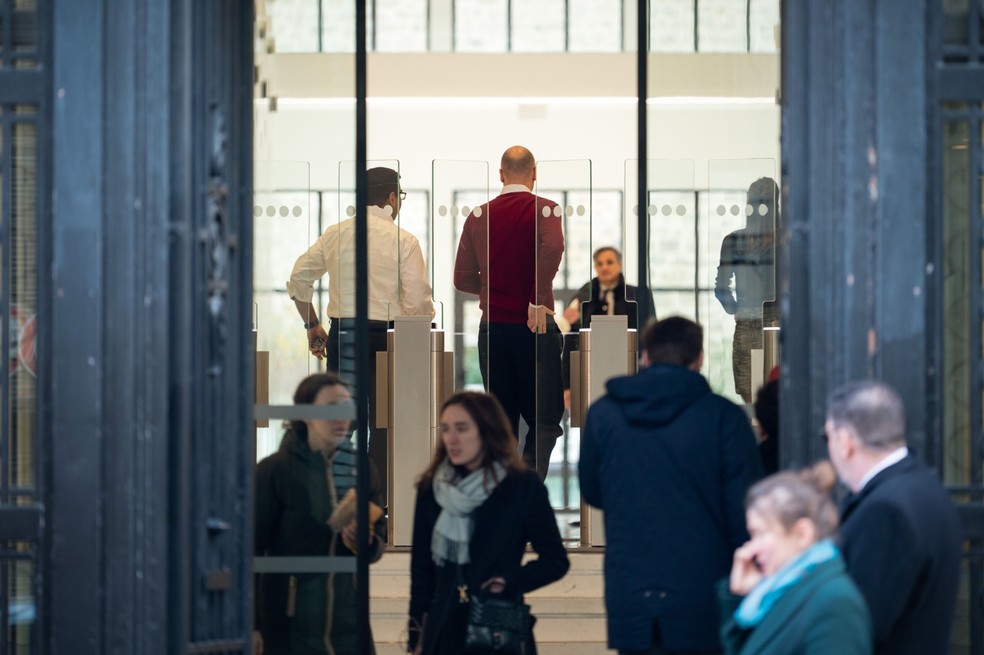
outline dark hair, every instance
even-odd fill
[[[776,439],[778,435],[779,391],[779,380],[771,380],[758,389],[753,407],[755,415],[762,430],[769,439]]]
[[[865,448],[876,451],[885,451],[894,449],[906,443],[906,430],[904,406],[900,397],[891,387],[880,381],[869,380],[849,383],[836,389],[829,395],[827,405],[827,417],[835,427],[848,427]]]
[[[688,367],[698,360],[703,348],[703,331],[700,325],[688,319],[678,316],[673,316],[660,320],[650,320],[643,329],[641,337],[642,345],[648,357],[650,364],[665,363]]]
[[[602,246],[594,251],[592,257],[592,261],[596,260],[602,253],[609,251],[613,252],[618,262],[621,264],[622,260],[622,256],[619,250],[612,246]]]
[[[390,193],[396,193],[398,196],[400,191],[399,176],[398,172],[390,168],[382,167],[376,167],[367,170],[368,198],[368,204],[380,207],[386,206]]]
[[[339,385],[347,387],[346,383],[334,373],[319,373],[310,375],[302,380],[294,392],[293,399],[295,405],[313,404],[318,394],[322,388]],[[288,433],[292,433],[300,440],[307,442],[307,424],[302,420],[294,419],[287,423]]]
[[[454,394],[444,402],[441,408],[441,415],[449,407],[455,405],[462,407],[476,424],[482,445],[482,460],[479,466],[485,470],[486,481],[494,475],[493,463],[497,461],[504,465],[507,472],[523,470],[525,466],[518,454],[518,439],[514,434],[507,415],[498,400],[493,396],[486,393],[465,391]],[[418,481],[418,487],[425,488],[430,486],[437,468],[448,456],[443,440],[439,438],[430,464]]]
[[[836,476],[829,462],[824,461],[798,472],[785,471],[767,477],[752,486],[746,495],[745,504],[747,510],[756,511],[771,518],[775,518],[787,531],[801,518],[809,519],[815,526],[818,540],[834,536],[838,526],[838,514],[829,493],[836,481]]]

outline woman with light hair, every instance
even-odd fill
[[[735,551],[730,580],[723,580],[719,589],[723,618],[721,637],[726,655],[867,655],[873,652],[871,619],[862,596],[846,572],[843,560],[834,541],[838,524],[837,512],[828,493],[835,483],[834,471],[826,461],[815,467],[798,472],[782,472],[763,479],[750,489],[746,498],[746,519],[750,540]]]

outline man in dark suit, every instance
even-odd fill
[[[749,486],[761,476],[761,462],[748,418],[739,406],[714,393],[701,373],[703,334],[701,326],[682,317],[672,317],[647,325],[642,334],[643,368],[637,375],[614,378],[607,383],[607,394],[592,404],[582,433],[579,472],[581,493],[586,502],[603,510],[606,537],[605,584],[609,646],[624,655],[721,652],[715,583],[730,573],[733,552],[748,539],[745,524],[744,497]]]
[[[936,475],[906,449],[905,416],[902,400],[890,387],[878,381],[853,382],[834,391],[829,398],[825,430],[830,458],[842,482],[851,490],[842,507],[840,545],[849,571],[869,605],[875,632],[876,654],[921,655],[947,652],[958,581],[961,552],[961,529],[958,515]]]

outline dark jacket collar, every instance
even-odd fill
[[[919,460],[910,452],[905,458],[881,471],[870,480],[859,493],[851,493],[844,500],[842,505],[841,518],[841,524],[862,499],[869,495],[880,486],[893,479],[911,472],[915,470],[921,466]]]

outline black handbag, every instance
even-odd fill
[[[530,612],[530,605],[506,597],[482,593],[470,595],[469,619],[466,631],[464,652],[470,655],[499,654],[509,654],[524,655],[535,652],[532,647],[532,630],[535,618]]]

